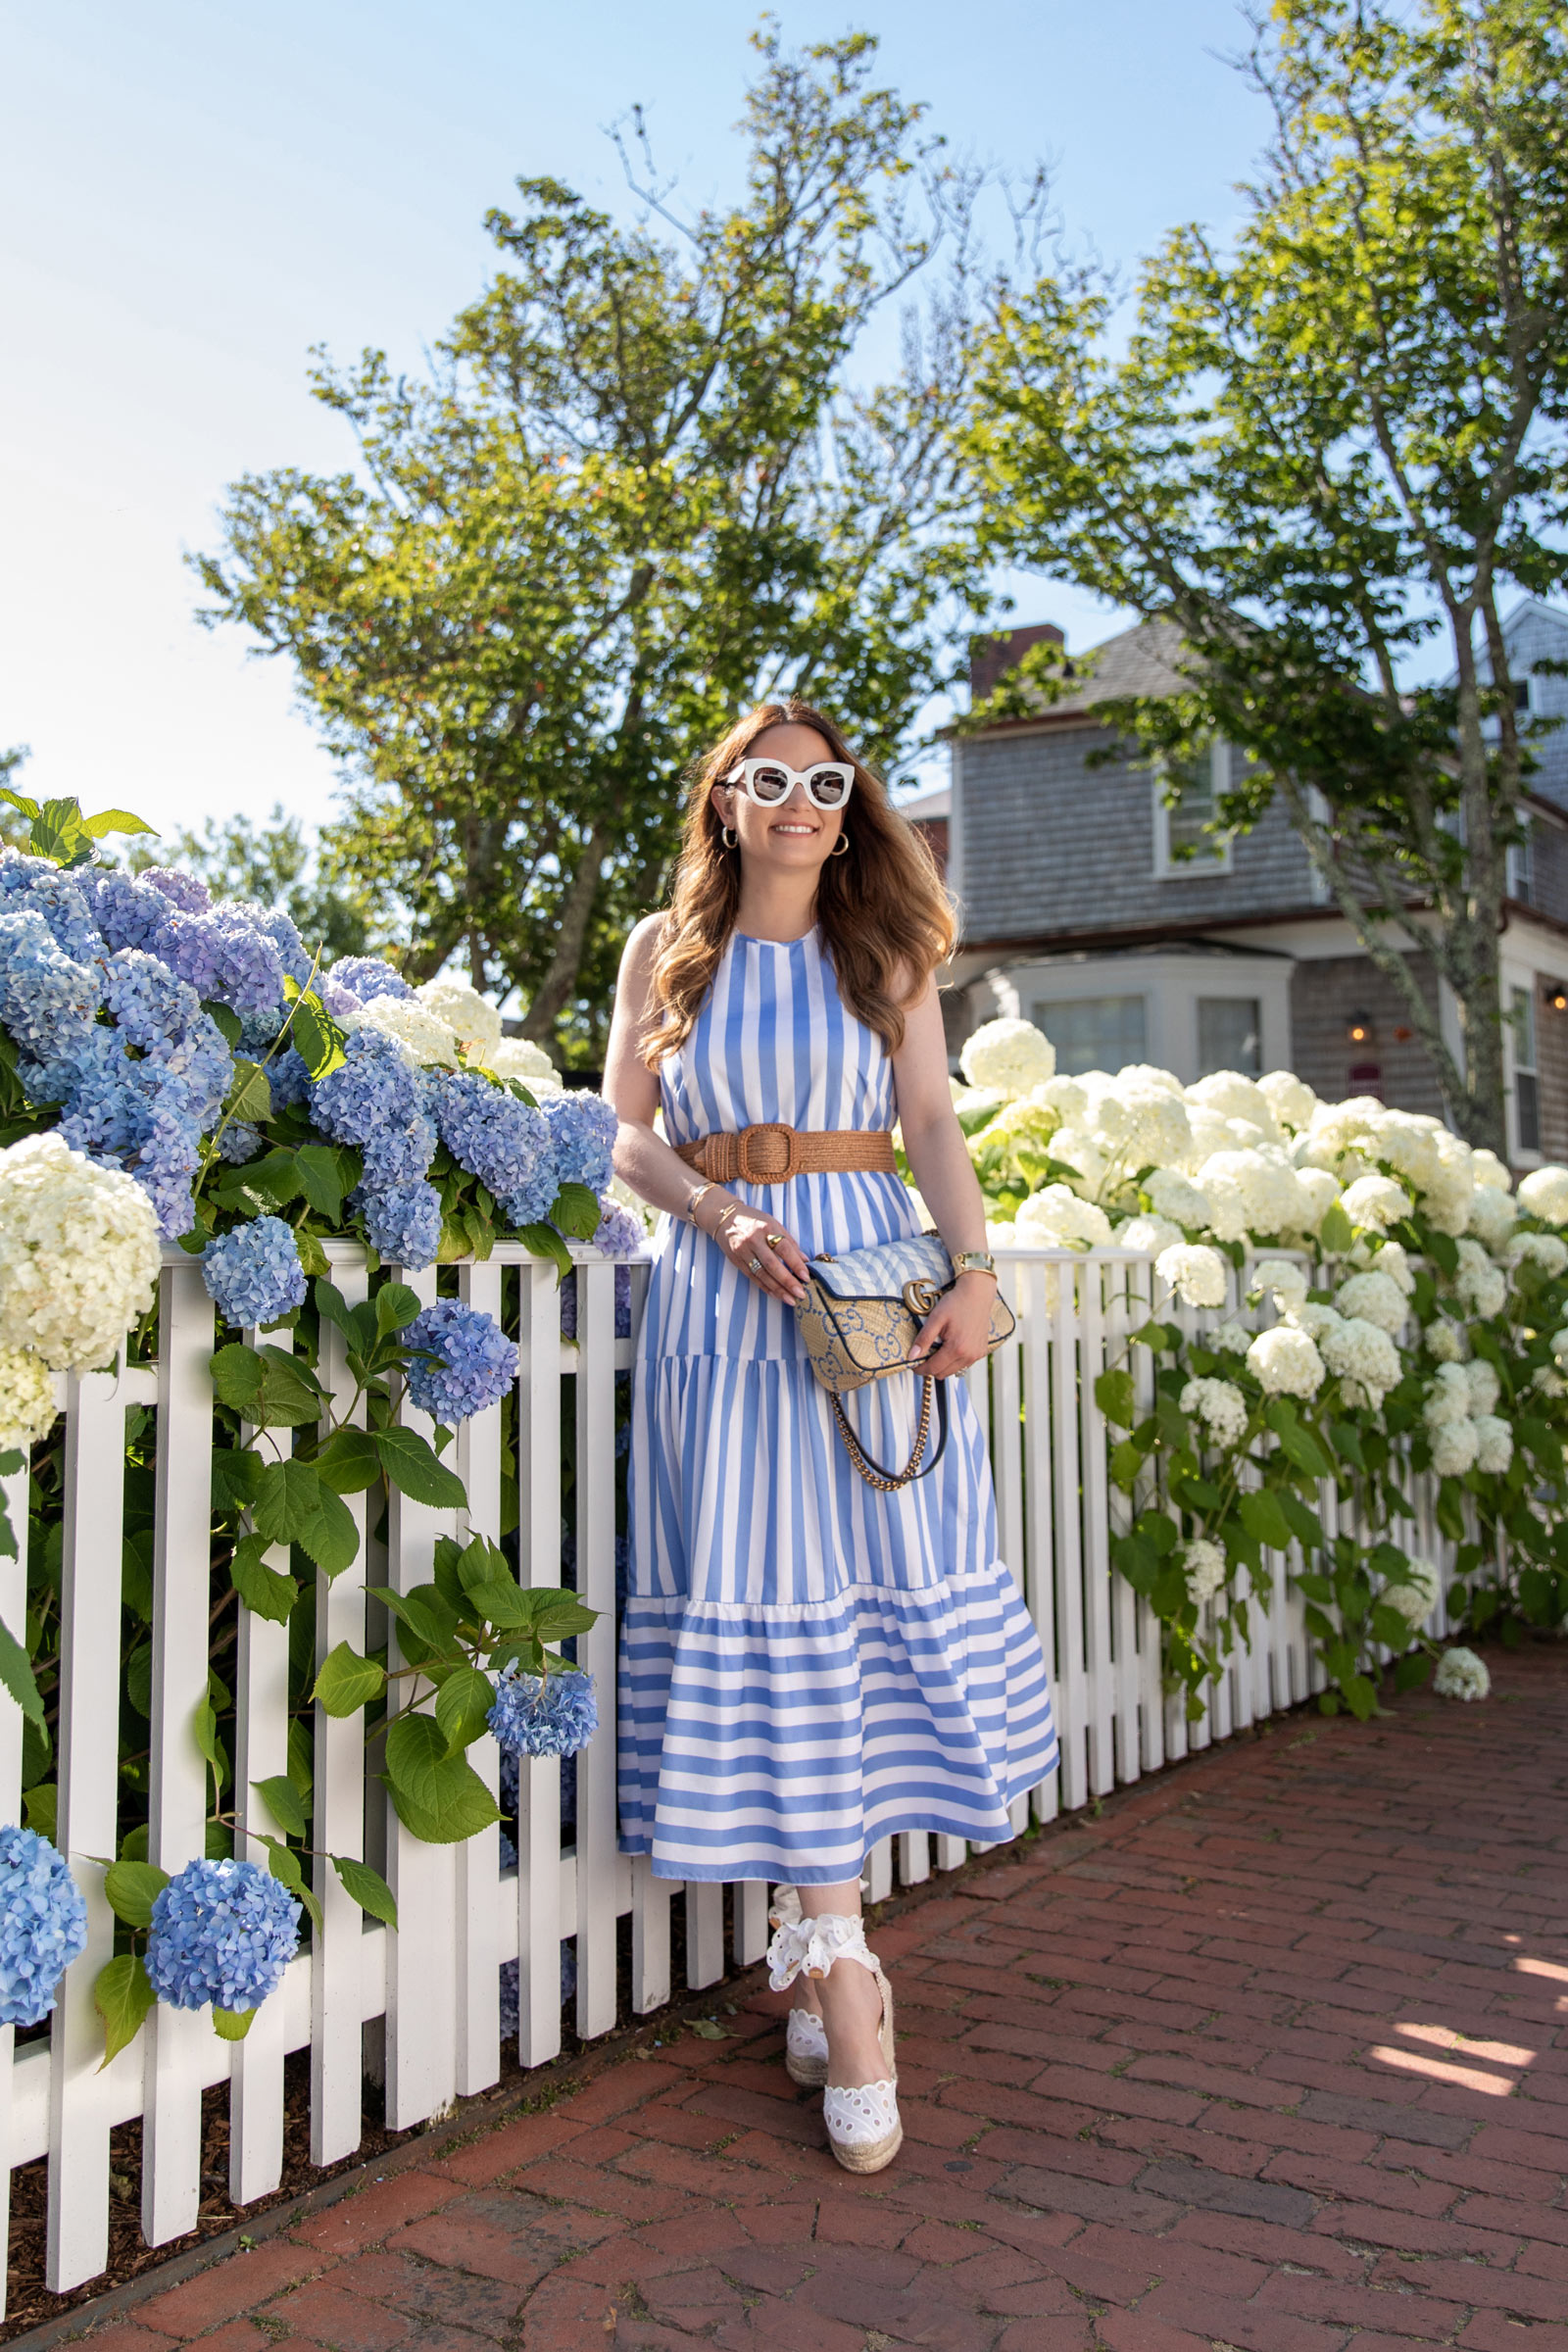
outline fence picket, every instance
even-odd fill
[[[586,1605],[601,1612],[595,1625],[576,1644],[577,1659],[593,1676],[609,1718],[616,1666],[615,1585],[615,1480],[589,1466],[614,1463],[614,1264],[604,1260],[577,1265],[576,1463],[575,1496],[577,1592]],[[613,2030],[617,2009],[616,1757],[612,1741],[596,1738],[576,1759],[576,2026],[586,2040]]]
[[[0,1484],[16,1544],[14,1557],[0,1560],[0,1622],[20,1645],[25,1646],[29,1472],[26,1464]],[[8,2263],[15,2028],[0,2027],[0,2322],[5,2318]],[[0,1692],[0,1826],[20,1825],[24,1717],[20,1707]]]
[[[561,1553],[561,1396],[562,1351],[558,1280],[554,1265],[529,1258],[520,1267],[520,1318],[517,1433],[519,1577],[524,1587],[559,1584]],[[561,2045],[562,1842],[561,1832],[561,1765],[556,1757],[520,1759],[517,1814],[518,1992],[518,2059],[524,2067],[536,2066],[558,2055]]]
[[[457,2093],[471,2096],[495,2083],[500,2074],[500,1989],[502,1899],[499,1825],[493,1825],[456,1847],[455,2054]],[[498,1404],[465,1422],[458,1432],[456,1466],[469,1495],[465,1534],[499,1543],[502,1529],[502,1406]],[[503,1306],[503,1269],[498,1259],[461,1265],[458,1294],[465,1303],[501,1321]],[[467,1752],[467,1759],[494,1796],[498,1793],[500,1754],[493,1740],[481,1738]]]

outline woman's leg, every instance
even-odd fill
[[[822,1979],[810,1980],[804,1973],[795,1981],[796,2005],[810,2008],[823,2017],[829,2043],[829,2082],[847,2088],[887,2079],[887,2069],[880,2042],[881,2002],[875,1977],[861,1964],[850,1960],[834,1967]],[[832,1914],[859,1918],[862,1909],[859,1879],[837,1884],[800,1886],[799,1890],[803,1918]]]

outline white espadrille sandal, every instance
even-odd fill
[[[785,2068],[791,2080],[804,2088],[822,2088],[827,2081],[828,2049],[824,2020],[813,2011],[798,2007],[789,2011],[786,2026]],[[791,1885],[777,1886],[768,1914],[769,1927],[775,1930],[799,1927],[802,1916],[799,1890]]]
[[[824,2115],[831,2151],[841,2166],[856,2173],[875,2173],[891,2162],[902,2144],[903,2132],[898,2110],[892,1991],[875,1955],[867,1949],[861,1918],[836,1914],[799,1917],[799,1895],[794,1905],[774,1906],[775,1932],[768,1949],[770,1984],[775,1990],[787,1989],[801,1972],[813,1979],[825,1978],[837,1961],[852,1960],[866,1968],[877,1984],[881,2001],[880,2040],[887,2078],[869,2084],[838,2086],[826,2082],[824,2062]],[[792,1919],[781,1914],[793,1906],[798,1914]]]

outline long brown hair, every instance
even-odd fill
[[[740,859],[726,848],[710,793],[764,730],[787,722],[811,728],[825,740],[834,758],[853,764],[856,784],[845,814],[849,849],[823,862],[814,912],[829,947],[840,993],[853,1011],[882,1037],[891,1054],[904,1042],[906,1008],[917,1001],[931,972],[952,951],[956,927],[939,872],[923,837],[889,805],[884,784],[852,751],[837,726],[811,706],[793,698],[760,705],[738,721],[690,771],[690,798],[668,914],[652,977],[653,1001],[662,1018],[641,1040],[644,1060],[652,1067],[683,1043],[697,1017],[736,920],[740,896]],[[893,993],[902,966],[907,993]]]

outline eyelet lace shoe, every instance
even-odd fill
[[[826,2084],[828,2050],[824,2021],[815,2012],[796,2006],[788,2014],[786,2029],[785,2069],[791,2080],[805,2088],[820,2088]],[[776,1888],[767,1918],[773,1930],[799,1927],[802,1915],[798,1888],[783,1884]]]
[[[868,2084],[839,2086],[826,2082],[823,2059],[824,2116],[831,2149],[840,2166],[857,2173],[875,2173],[890,2163],[902,2144],[903,2132],[898,2110],[892,1991],[875,1956],[866,1948],[862,1919],[834,1913],[803,1918],[796,1889],[781,1889],[770,1916],[775,1932],[767,1951],[772,1988],[785,1990],[802,1972],[820,1980],[840,1961],[854,1960],[874,1976],[881,2001],[880,2040],[887,2078]]]

